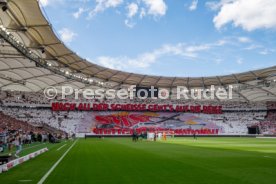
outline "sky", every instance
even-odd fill
[[[44,14],[52,25],[56,34],[69,48],[85,59],[93,63],[110,68],[130,72],[151,75],[163,76],[194,77],[224,75],[259,69],[276,65],[276,0],[175,0],[39,0]]]

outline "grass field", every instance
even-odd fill
[[[94,139],[80,139],[75,143],[71,141],[53,145],[47,145],[50,150],[34,159],[12,169],[6,173],[0,174],[0,183],[6,184],[27,183],[38,183],[41,179],[62,156],[67,150],[68,152],[54,170],[49,174],[44,183],[51,184],[85,184],[89,183],[132,184],[187,184],[200,183],[213,184],[273,184],[276,180],[276,139],[236,138],[200,138],[195,141],[191,138],[178,138],[157,142],[148,142],[146,141],[134,143],[128,138],[118,138]]]

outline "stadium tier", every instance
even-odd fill
[[[6,91],[1,93],[2,99],[2,103],[1,110],[4,114],[23,122],[27,122],[32,125],[40,127],[47,126],[72,134],[82,135],[131,135],[134,129],[140,132],[149,131],[169,131],[173,132],[177,135],[193,135],[194,133],[206,135],[237,135],[258,134],[275,134],[276,130],[275,116],[276,102],[220,102],[216,101],[198,102],[191,102],[175,100],[164,100],[160,101],[145,99],[147,100],[136,99],[136,104],[131,100],[120,101],[119,99],[102,101],[81,99],[75,100],[73,104],[76,108],[63,110],[63,109],[56,110],[54,104],[69,104],[68,101],[72,102],[69,98],[65,100],[48,100],[43,97],[44,94],[28,92],[10,92]],[[115,111],[111,108],[104,111],[99,110],[93,111],[93,105],[104,104],[111,107],[116,105],[122,107],[133,105],[137,106],[141,104],[150,107],[159,106],[166,107],[161,109],[149,109],[145,108],[144,110],[131,108],[130,110],[122,109]],[[222,110],[212,112],[202,110],[196,113],[190,109],[192,107],[200,107],[201,110],[204,107],[220,107]],[[76,107],[82,104],[91,105],[91,108],[84,110]],[[186,107],[177,111],[177,106]],[[255,131],[249,132],[254,126]],[[172,106],[173,111],[168,107]]]
[[[230,74],[198,77],[174,76],[174,70],[171,70],[172,77],[160,75],[151,75],[119,70],[103,66],[96,62],[89,61],[67,47],[62,36],[57,36],[53,26],[47,17],[44,8],[51,3],[61,6],[68,3],[91,3],[92,1],[74,0],[70,1],[30,0],[0,0],[0,183],[8,184],[21,183],[64,183],[68,184],[83,183],[148,183],[152,184],[159,183],[203,183],[246,183],[251,184],[276,182],[275,174],[276,100],[276,65],[256,65],[261,67],[250,66],[255,70]],[[272,54],[268,59],[275,63],[275,48],[269,49],[246,37],[242,37],[229,41],[238,33],[234,33],[217,42],[202,45],[198,47],[192,46],[185,48],[185,53],[178,54],[186,44],[179,44],[171,49],[169,44],[153,51],[153,55],[146,53],[141,55],[143,61],[150,58],[147,64],[164,56],[188,57],[192,61],[204,59],[197,57],[196,51],[210,52],[212,56],[221,51],[212,52],[210,47],[223,47],[226,42],[233,48],[238,44],[252,44],[248,47],[235,49],[245,52],[258,48],[261,55]],[[88,20],[93,19],[94,14],[125,4],[125,9],[135,11],[126,13],[125,25],[130,29],[137,23],[133,22],[133,16],[140,14],[139,21],[147,15],[157,22],[167,7],[164,0],[125,1],[121,0],[95,0],[95,9],[81,8],[71,15],[77,19],[83,14],[89,12]],[[228,4],[229,14],[232,6],[237,8],[243,5],[234,6],[236,2],[245,2],[244,0],[228,1],[205,2],[205,6],[215,11]],[[195,11],[202,1],[192,1],[188,11]],[[217,30],[224,22],[215,16],[213,21]],[[241,26],[247,31],[252,31],[254,27],[242,26],[233,19],[233,27]],[[122,56],[124,66],[138,61]],[[237,64],[243,64],[243,60],[237,56]],[[274,6],[272,15],[274,16],[276,4],[271,2]],[[205,70],[213,70],[211,66],[206,66]],[[115,14],[122,15],[121,11],[117,10]],[[265,28],[270,26],[265,20]],[[256,52],[249,58],[254,59]],[[272,40],[269,45],[275,46]],[[253,4],[262,2],[255,0]],[[219,65],[221,59],[216,58]],[[146,64],[138,62],[138,66]]]

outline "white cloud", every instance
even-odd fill
[[[73,41],[73,39],[78,35],[72,31],[71,30],[67,28],[64,28],[58,31],[58,32],[60,36],[62,41],[66,43],[69,43]]]
[[[73,17],[77,19],[84,13],[88,15],[86,16],[87,20],[91,19],[98,14],[108,10],[109,9],[114,9],[117,14],[125,14],[125,18],[124,23],[127,27],[132,28],[136,23],[134,20],[135,17],[142,19],[146,16],[151,16],[155,18],[157,18],[161,17],[165,15],[167,11],[167,6],[165,2],[165,0],[134,0],[129,2],[124,0],[94,0],[95,4],[93,8],[79,8],[78,11],[77,11],[73,13]],[[125,8],[126,12],[122,12],[121,6],[125,6]],[[60,1],[65,1],[63,0],[57,0]],[[47,0],[50,1],[54,1],[52,0]],[[86,3],[87,0],[85,0]],[[78,0],[81,1],[83,0]]]
[[[141,10],[139,16],[141,19],[145,16],[146,16],[146,12],[145,8],[141,8]]]
[[[264,55],[268,55],[268,50],[265,49],[265,50],[260,51],[259,54]]]
[[[238,37],[238,41],[242,43],[250,43],[252,40],[250,38],[246,37]]]
[[[220,39],[222,40],[219,40],[215,43],[217,47],[218,46],[222,46],[230,42],[228,41],[230,40],[224,39]]]
[[[147,14],[155,16],[163,16],[165,15],[167,10],[167,6],[165,2],[163,1],[165,0],[142,0],[146,6],[147,8]]]
[[[127,27],[132,28],[135,26],[135,23],[130,20],[126,19],[124,22]]]
[[[94,62],[95,62],[103,66],[108,67],[113,69],[126,70],[130,70],[134,71],[138,69],[147,69],[159,59],[165,56],[180,56],[189,59],[193,59],[197,58],[199,53],[202,52],[207,51],[215,47],[220,47],[219,42],[214,42],[216,43],[204,44],[192,45],[188,45],[183,43],[179,43],[174,45],[168,44],[166,44],[159,48],[154,50],[151,52],[146,52],[141,54],[136,57],[132,58],[126,56],[116,57],[102,56],[97,58]]]
[[[135,3],[131,3],[127,5],[127,11],[128,9],[127,16],[128,18],[132,18],[134,16],[138,13],[138,5]]]
[[[265,48],[258,53],[262,55],[267,55],[275,52],[276,50],[275,49],[271,49]]]
[[[210,1],[206,2],[206,6],[212,10],[214,11],[219,9],[220,8],[225,4],[231,2],[235,1],[233,0],[220,0],[222,1],[217,2],[219,1]]]
[[[220,9],[218,14],[214,17],[213,21],[217,29],[219,29],[225,25],[232,22],[235,27],[241,27],[245,30],[250,31],[257,29],[265,28],[267,29],[272,28],[276,28],[276,18],[275,14],[276,10],[276,1],[274,0],[232,0],[225,1],[221,1],[218,7]]]
[[[192,11],[196,10],[197,9],[198,1],[199,0],[193,0],[190,6],[189,5],[189,10]]]
[[[73,17],[76,19],[78,19],[85,11],[85,9],[83,8],[79,8],[77,12],[73,13]]]
[[[44,7],[52,5],[60,5],[60,4],[64,3],[64,0],[39,0],[39,4]]]
[[[39,0],[40,4],[45,7],[46,6],[49,4],[49,0]]]
[[[247,47],[243,49],[246,50],[252,50],[264,47],[261,45],[256,44],[252,44]]]
[[[244,59],[240,58],[236,60],[236,63],[240,65],[243,64],[243,60]]]
[[[132,28],[135,26],[135,21],[134,23],[132,19],[138,12],[139,8],[137,4],[135,3],[131,3],[126,6],[127,12],[127,16],[126,14],[127,18],[124,22],[127,27]]]
[[[109,8],[115,8],[122,4],[123,2],[123,0],[95,0],[96,2],[96,7],[89,12],[89,14],[88,18],[92,18],[93,17],[97,14],[104,11]]]
[[[187,47],[186,50],[191,53],[192,53],[196,52],[210,49],[210,45],[204,44],[203,45],[191,46]]]
[[[155,54],[151,53],[146,53],[141,55],[136,58],[129,58],[124,56],[122,57],[116,57],[102,56],[97,58],[95,62],[103,66],[113,69],[123,70],[130,69],[143,69],[147,68],[156,61],[157,58]]]
[[[221,64],[222,63],[222,59],[216,59],[214,60],[217,65]]]

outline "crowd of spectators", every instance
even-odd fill
[[[1,102],[0,110],[4,113],[1,113],[0,129],[0,133],[5,130],[2,128],[8,127],[12,129],[20,130],[23,132],[36,132],[40,133],[41,129],[37,127],[43,127],[46,125],[58,130],[64,131],[70,135],[76,133],[80,124],[87,112],[74,111],[64,112],[54,112],[49,108],[44,107],[50,107],[51,102],[55,101],[72,102],[109,103],[111,104],[118,103],[122,104],[127,103],[161,104],[201,105],[219,105],[223,107],[224,113],[222,114],[211,115],[203,114],[198,114],[198,116],[208,121],[213,122],[220,126],[225,134],[247,134],[247,128],[253,125],[257,125],[260,127],[261,133],[276,133],[275,111],[268,111],[272,109],[276,109],[276,102],[271,102],[267,103],[263,102],[242,102],[226,101],[222,102],[214,101],[198,101],[176,100],[169,100],[140,99],[138,98],[121,100],[117,99],[109,100],[98,100],[96,99],[92,100],[82,99],[84,98],[75,99],[73,95],[69,96],[65,99],[61,99],[60,95],[51,101],[45,98],[43,93],[22,92],[8,91],[0,91],[0,104]],[[8,123],[2,120],[9,117],[12,118],[15,123]],[[91,130],[88,123],[84,129]]]
[[[93,113],[78,111],[51,111],[50,109],[40,108],[12,107],[2,107],[1,109],[4,113],[21,121],[27,122],[35,126],[39,126],[48,125],[56,129],[66,132],[70,135],[78,132],[80,127],[83,126],[82,129],[89,131],[91,131],[92,123],[94,121],[92,117]],[[258,124],[266,119],[267,115],[267,111],[231,111],[229,112],[225,112],[222,114],[196,114],[196,116],[208,122],[212,122],[222,128],[220,133],[225,134],[247,134],[247,127]],[[91,116],[91,119],[84,119]]]
[[[273,135],[276,134],[276,111],[269,111],[267,114],[267,115],[266,119],[260,122],[259,124],[260,130],[261,128],[262,133],[267,134]]]
[[[68,111],[70,112],[64,111],[56,112],[51,110],[51,109],[42,108],[12,107],[0,107],[0,110],[4,112],[6,114],[18,120],[26,122],[34,126],[41,127],[45,127],[43,126],[47,125],[57,130],[68,133],[70,135],[71,135],[76,132],[77,125],[84,116],[85,112],[75,111]]]
[[[229,112],[226,112],[222,114],[216,115],[205,115],[203,114],[199,116],[209,116],[208,121],[212,122],[221,127],[222,132],[221,133],[229,135],[230,134],[240,134],[244,135],[248,133],[248,127],[250,127],[253,125],[259,124],[259,122],[264,120],[266,116],[267,112],[265,111],[233,111]]]
[[[48,141],[53,143],[60,139],[60,138],[65,135],[60,134],[56,134],[52,132],[50,132],[39,126],[34,126],[25,121],[22,121],[10,116],[5,114],[2,112],[0,112],[0,152],[4,152],[8,150],[9,154],[13,149],[13,147],[16,147],[17,152],[16,152],[15,156],[19,156],[17,155],[24,144],[31,144],[34,142],[44,142]]]
[[[45,105],[50,104],[50,101],[46,98],[45,97],[43,93],[26,92],[12,91],[0,91],[0,103],[4,105],[22,105],[22,104],[30,106],[38,105],[41,106]]]
[[[79,95],[76,100],[75,95],[70,95],[63,99],[59,93],[55,98],[50,100],[46,98],[43,92],[28,92],[6,91],[0,91],[0,103],[7,106],[15,106],[19,105],[20,106],[41,107],[50,106],[52,102],[67,102],[76,103],[80,102],[85,103],[96,103],[119,104],[137,103],[146,104],[166,104],[173,105],[171,104],[192,105],[218,105],[223,106],[224,110],[267,110],[267,102],[252,102],[220,101],[215,100],[211,101],[210,100],[204,101],[205,100],[196,101],[181,99],[150,99],[152,98],[143,99],[134,97],[133,99],[86,99]],[[270,106],[271,106],[276,103],[271,103]]]

